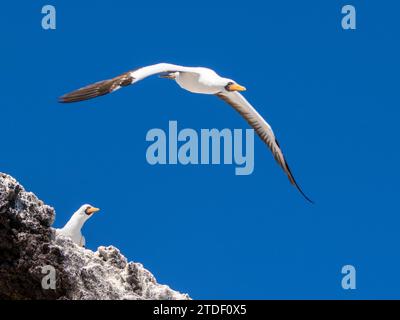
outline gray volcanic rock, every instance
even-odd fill
[[[69,239],[62,236],[57,236],[54,229],[50,227],[54,223],[55,213],[53,208],[45,204],[32,193],[28,192],[14,179],[8,175],[0,173],[0,299],[146,299],[169,300],[190,299],[188,295],[180,293],[171,289],[167,286],[158,284],[154,276],[139,263],[128,262],[118,249],[112,246],[106,247],[100,246],[96,252],[79,247]],[[55,271],[55,289],[47,288],[41,284],[49,273],[43,266],[51,266]]]

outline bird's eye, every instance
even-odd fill
[[[87,215],[91,215],[91,212],[89,212],[89,209],[91,209],[91,207],[87,207],[85,210],[85,214]]]
[[[227,91],[231,91],[230,86],[234,84],[234,82],[228,82],[228,83],[225,87],[225,88]]]

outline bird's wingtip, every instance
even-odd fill
[[[311,199],[305,194],[297,183],[296,180],[294,183],[296,187],[298,190],[306,200],[310,203],[314,205],[315,203],[316,202]]]
[[[66,97],[62,96],[58,98],[57,101],[59,103],[67,103],[68,101],[64,98]]]
[[[296,188],[307,201],[312,204],[315,204],[315,202],[306,195],[301,188],[295,179],[287,162],[285,162],[287,173],[288,178],[291,184],[295,186]]]

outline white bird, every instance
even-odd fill
[[[85,204],[80,207],[72,216],[63,228],[59,229],[56,229],[57,234],[60,234],[67,237],[71,238],[73,242],[82,247],[85,247],[86,242],[84,237],[81,232],[81,230],[85,222],[91,217],[93,213],[98,212],[100,209],[94,207],[88,204]]]
[[[304,193],[294,178],[271,127],[255,109],[239,92],[247,89],[231,79],[221,77],[214,71],[210,69],[201,67],[187,67],[164,63],[159,63],[130,71],[111,79],[98,82],[69,93],[61,97],[59,101],[63,103],[68,103],[81,101],[90,99],[113,92],[121,88],[135,83],[147,77],[158,74],[162,77],[175,80],[181,88],[194,93],[214,95],[225,101],[240,113],[245,120],[252,126],[263,142],[267,144],[276,160],[287,175],[290,181],[308,201],[313,202]]]

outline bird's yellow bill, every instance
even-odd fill
[[[99,208],[91,207],[89,208],[88,208],[86,212],[89,214],[90,214],[100,211],[100,210]]]
[[[229,89],[232,91],[246,91],[246,88],[240,85],[236,84],[231,84],[233,85],[230,85]]]

